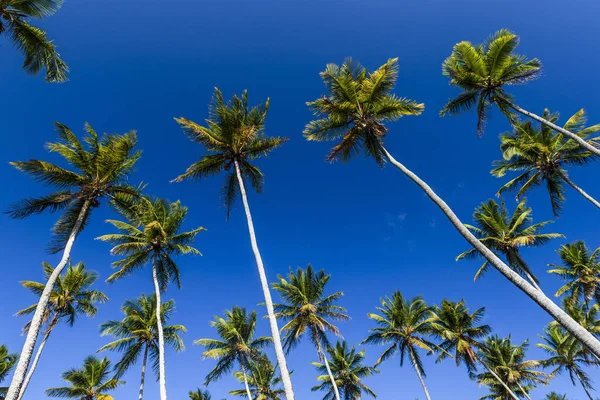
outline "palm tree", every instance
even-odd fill
[[[68,382],[71,386],[47,389],[46,394],[50,397],[56,397],[83,400],[113,400],[113,397],[106,393],[114,390],[126,382],[117,379],[116,377],[110,378],[111,368],[111,362],[106,358],[100,360],[93,356],[89,356],[84,361],[83,369],[72,369],[62,374],[63,379]]]
[[[46,82],[64,82],[68,80],[67,75],[68,67],[57,52],[53,41],[47,39],[45,31],[30,24],[28,20],[48,17],[56,13],[63,4],[63,0],[5,0],[0,3],[0,34],[7,33],[17,48],[25,57],[23,68],[26,72],[34,75],[46,68],[45,78]]]
[[[4,345],[0,345],[0,383],[3,381],[13,368],[17,361],[18,355],[9,352],[8,348]],[[4,399],[4,395],[6,394],[7,388],[3,387],[0,387],[0,399]]]
[[[109,134],[100,138],[89,124],[85,125],[87,133],[84,139],[86,146],[64,125],[56,123],[60,141],[46,144],[48,151],[59,153],[76,172],[66,169],[45,161],[33,160],[10,163],[19,170],[28,174],[38,181],[59,190],[48,195],[26,199],[12,206],[8,213],[12,218],[23,218],[46,211],[64,210],[53,229],[55,239],[50,249],[53,252],[63,251],[61,260],[47,281],[35,311],[7,396],[7,400],[17,400],[21,386],[24,380],[44,318],[45,312],[51,293],[58,278],[67,264],[75,239],[89,221],[92,210],[100,205],[100,200],[105,197],[124,198],[136,194],[136,190],[127,185],[127,176],[141,155],[140,151],[134,151],[136,136],[134,131],[121,135]]]
[[[482,346],[480,346],[478,357],[484,365],[488,366],[488,371],[474,376],[479,383],[490,386],[492,392],[500,393],[503,398],[509,398],[507,386],[511,388],[513,399],[515,394],[523,396],[530,400],[528,393],[537,383],[547,384],[547,380],[552,376],[541,371],[536,370],[542,363],[537,360],[526,360],[526,351],[529,345],[527,339],[520,345],[514,345],[511,340],[512,337],[502,338],[495,335],[487,338]],[[498,376],[505,385],[498,385]]]
[[[268,137],[264,135],[264,125],[268,110],[269,99],[265,104],[249,108],[247,91],[243,92],[241,98],[235,96],[226,104],[221,92],[215,88],[214,98],[210,108],[210,114],[205,127],[185,118],[175,118],[191,140],[205,147],[209,153],[188,168],[185,173],[174,179],[178,182],[188,179],[198,180],[224,171],[228,173],[223,190],[223,199],[229,216],[232,204],[237,196],[241,195],[246,215],[251,244],[257,266],[268,315],[274,346],[287,400],[294,400],[294,395],[280,337],[278,325],[275,317],[266,274],[257,242],[247,197],[246,186],[247,180],[257,192],[261,193],[264,180],[264,176],[261,170],[250,162],[253,160],[265,156],[285,142],[288,138],[276,137]]]
[[[555,133],[548,127],[542,124],[538,130],[534,128],[531,121],[515,124],[512,133],[505,133],[500,136],[503,159],[493,162],[494,167],[491,172],[495,177],[503,177],[508,171],[519,173],[517,177],[511,180],[499,189],[497,196],[509,190],[517,190],[517,198],[523,197],[532,188],[545,183],[548,191],[554,215],[559,215],[564,199],[563,183],[567,183],[593,204],[600,209],[600,203],[585,192],[568,178],[568,173],[563,167],[568,166],[581,166],[599,158],[595,155],[584,149],[572,140],[567,139],[560,133]],[[600,124],[585,128],[587,118],[583,109],[569,118],[564,127],[569,130],[575,132],[582,137],[586,137],[593,133],[600,131]],[[548,121],[557,122],[558,114],[545,109],[543,115]]]
[[[542,63],[536,58],[529,60],[525,57],[513,53],[519,43],[519,36],[503,28],[490,37],[485,43],[475,46],[469,42],[463,41],[456,44],[451,55],[445,60],[442,66],[442,73],[450,79],[450,85],[457,87],[464,92],[449,101],[441,111],[440,115],[455,115],[476,107],[478,120],[478,133],[482,135],[491,104],[496,104],[502,113],[514,124],[517,120],[514,111],[531,118],[559,132],[573,140],[588,151],[600,156],[600,149],[595,142],[587,142],[584,137],[556,125],[551,121],[523,109],[514,103],[514,97],[505,90],[505,85],[519,85],[535,79],[541,75]]]
[[[320,118],[308,124],[303,133],[308,140],[319,141],[342,139],[331,151],[328,159],[333,160],[340,156],[344,161],[362,149],[382,164],[386,158],[396,167],[422,189],[425,193],[442,211],[465,240],[481,253],[497,270],[567,329],[600,357],[600,342],[571,318],[557,305],[504,263],[466,228],[448,205],[433,191],[429,185],[393,157],[384,146],[383,140],[387,130],[383,122],[397,119],[404,115],[416,115],[423,111],[423,105],[395,96],[392,91],[398,75],[397,59],[392,59],[373,73],[367,73],[364,68],[347,61],[341,68],[331,63],[321,75],[329,92],[329,97],[324,96],[317,100],[308,104]]]
[[[559,275],[567,283],[556,292],[556,296],[560,296],[566,293],[571,301],[577,301],[582,298],[586,305],[589,305],[589,301],[593,299],[600,304],[600,246],[590,254],[589,250],[583,241],[576,241],[576,242],[564,245],[558,250],[558,254],[562,262],[562,267],[554,264],[549,264],[552,269],[548,270],[549,273]]]
[[[254,338],[257,316],[255,310],[247,315],[246,309],[235,306],[225,312],[225,318],[215,316],[215,320],[210,323],[216,330],[220,340],[203,338],[193,342],[204,346],[207,350],[202,354],[203,358],[209,358],[218,360],[217,364],[206,378],[206,385],[230,372],[237,363],[242,371],[248,399],[252,399],[247,376],[247,372],[251,362],[260,360],[262,356],[261,349],[271,342],[271,338],[265,337]]]
[[[316,347],[319,361],[323,362],[329,376],[336,399],[340,400],[340,395],[328,362],[327,358],[322,345],[329,346],[327,332],[340,336],[338,328],[329,321],[345,321],[350,319],[345,313],[346,309],[334,303],[343,296],[343,292],[338,292],[325,296],[324,292],[331,275],[325,274],[324,270],[314,272],[310,263],[305,271],[299,267],[296,273],[289,271],[288,280],[279,275],[279,282],[271,284],[273,288],[278,292],[284,303],[274,305],[276,317],[287,323],[281,328],[284,335],[284,347],[288,352],[300,342],[304,334],[308,332],[310,339]]]
[[[523,198],[510,216],[503,200],[500,205],[493,200],[482,203],[475,211],[473,217],[475,221],[475,226],[465,225],[484,244],[496,254],[502,254],[511,268],[525,278],[537,289],[541,291],[538,285],[539,281],[521,255],[519,249],[521,247],[536,247],[545,244],[551,239],[564,237],[564,235],[556,233],[540,233],[541,228],[553,221],[546,221],[534,224],[532,222],[532,209],[526,206]],[[476,249],[471,249],[460,254],[456,260],[481,256]],[[474,276],[476,281],[488,268],[489,263],[487,259]]]
[[[269,359],[265,356],[249,364],[250,373],[247,377],[244,371],[234,373],[235,377],[241,382],[245,384],[247,379],[249,390],[249,394],[246,389],[242,389],[230,391],[231,395],[243,397],[256,400],[279,400],[285,391],[279,388],[282,382],[281,377],[276,374],[276,367],[272,365]]]
[[[103,292],[89,289],[98,278],[98,273],[86,270],[84,263],[80,262],[74,266],[70,264],[63,276],[59,276],[51,293],[44,319],[47,324],[43,339],[39,346],[31,366],[23,384],[18,399],[22,398],[34,373],[42,353],[52,331],[61,320],[65,320],[72,327],[78,315],[82,314],[88,317],[94,317],[98,311],[95,303],[105,303],[108,299]],[[46,284],[33,281],[24,281],[20,283],[35,295],[40,296]],[[50,265],[44,262],[43,267],[46,280],[51,276],[55,269]],[[19,311],[16,315],[28,315],[34,312],[38,303]],[[30,322],[25,325],[25,332],[29,329]]]
[[[365,354],[364,350],[357,353],[355,347],[349,348],[346,341],[338,341],[334,347],[328,347],[327,350],[331,358],[331,367],[338,387],[344,400],[360,400],[362,393],[377,398],[376,394],[367,386],[361,380],[379,372],[376,368],[363,365]],[[311,391],[328,391],[323,400],[332,400],[335,394],[327,366],[318,362],[313,363],[321,374],[317,379],[323,383],[312,388]]]
[[[195,390],[197,391],[190,391],[188,395],[191,400],[211,400],[211,396],[209,392],[207,390],[203,391],[200,389]]]
[[[598,303],[591,305],[586,305],[579,302],[573,302],[571,299],[567,298],[563,300],[563,307],[568,314],[587,330],[596,336],[600,338],[600,304]],[[559,326],[561,325],[554,321],[549,324]],[[587,349],[583,349],[584,352],[587,352]]]
[[[551,374],[556,375],[567,371],[574,387],[577,379],[590,400],[594,400],[589,390],[593,390],[592,384],[592,380],[584,370],[582,366],[596,366],[600,365],[600,361],[589,358],[579,342],[565,331],[562,327],[550,324],[544,331],[544,335],[540,336],[543,342],[536,345],[549,353],[549,358],[541,362],[544,367],[555,367]]]
[[[168,283],[172,280],[181,288],[180,273],[179,269],[172,257],[178,255],[200,255],[199,251],[192,246],[196,235],[205,228],[200,227],[189,231],[181,232],[181,227],[187,214],[187,208],[182,206],[179,201],[172,203],[162,199],[152,199],[143,197],[133,205],[118,207],[118,211],[126,221],[107,220],[122,233],[103,235],[96,239],[114,244],[111,254],[125,257],[113,263],[113,267],[119,269],[106,280],[112,282],[121,279],[150,263],[152,267],[152,275],[157,305],[155,309],[158,336],[159,376],[161,400],[166,400],[166,381],[164,351],[165,337],[161,315],[162,308],[161,293],[166,290]]]
[[[550,392],[552,393],[547,394],[545,400],[567,400],[566,395],[562,395],[555,392]]]
[[[396,290],[391,298],[387,297],[381,300],[381,307],[376,307],[382,315],[369,312],[368,317],[374,320],[378,326],[369,330],[371,334],[362,342],[368,344],[389,345],[376,362],[375,367],[391,357],[400,351],[400,364],[402,367],[406,353],[409,356],[428,400],[431,400],[424,381],[425,373],[420,356],[417,349],[422,349],[432,353],[438,348],[428,338],[433,332],[431,312],[432,310],[421,297],[416,297],[410,300],[405,300],[401,292]]]
[[[124,353],[121,359],[115,366],[117,377],[121,376],[138,361],[139,357],[143,354],[139,398],[141,400],[143,396],[147,359],[149,355],[156,372],[159,364],[158,326],[156,316],[156,295],[149,296],[143,295],[140,298],[126,301],[121,309],[125,317],[120,321],[112,320],[101,325],[100,329],[103,336],[108,335],[114,336],[116,340],[102,347],[97,351],[114,350]],[[188,330],[182,325],[163,326],[164,342],[178,351],[182,351],[185,347],[180,335]],[[173,299],[161,304],[161,323],[165,324],[175,309],[175,303]]]
[[[488,325],[477,325],[483,320],[485,308],[480,308],[470,313],[463,300],[456,302],[443,300],[440,306],[435,306],[432,312],[433,317],[432,326],[434,334],[443,341],[438,345],[441,351],[436,362],[440,362],[452,356],[455,360],[458,367],[463,362],[471,376],[477,369],[477,364],[481,364],[498,382],[513,399],[518,400],[518,397],[500,377],[482,360],[478,357],[477,352],[482,346],[480,340],[490,334],[492,328]]]

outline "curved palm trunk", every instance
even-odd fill
[[[249,400],[252,400],[252,394],[250,390],[247,378],[247,376],[245,368],[242,362],[240,362],[240,365],[241,367],[244,380],[244,383],[247,394]]]
[[[561,176],[563,180],[578,192],[585,198],[598,208],[600,208],[600,203],[582,189],[576,185],[564,174],[560,173]]]
[[[411,357],[413,364],[415,370],[417,374],[424,391],[427,399],[432,400],[431,399],[426,386],[423,378],[418,366],[416,360],[414,353],[411,347],[409,345],[409,353]]]
[[[581,146],[587,150],[599,156],[600,156],[600,149],[596,147],[589,143],[579,136],[539,116],[526,110],[525,110],[514,104],[509,102],[505,102],[507,106],[518,112],[539,122],[559,132],[573,140],[577,142]]]
[[[528,394],[526,390],[517,382],[517,384],[519,388],[523,394],[528,400],[532,400],[530,396]]]
[[[338,388],[328,362],[326,355],[322,349],[321,342],[317,335],[313,335],[315,336],[315,340],[317,347],[318,357],[324,362],[329,378],[331,382],[335,397],[336,400],[341,400]]]
[[[146,369],[147,359],[149,348],[148,344],[146,343],[143,360],[142,367],[141,376],[141,380],[138,399],[141,400],[143,399],[143,395],[145,382],[145,377]]]
[[[156,298],[156,309],[157,327],[159,342],[159,375],[160,397],[161,400],[167,400],[166,383],[165,368],[164,345],[164,341],[163,328],[161,318],[161,296],[157,273],[156,258],[153,261],[152,272]]]
[[[257,244],[252,218],[250,211],[245,188],[238,162],[234,161],[235,168],[246,215],[251,244],[258,270],[266,305],[270,327],[275,349],[278,365],[280,369],[281,377],[284,388],[285,394],[287,400],[294,400],[294,395],[291,381],[284,354],[277,322],[274,312],[273,304],[265,271],[261,256]]]
[[[393,158],[391,154],[384,148],[382,149],[389,161],[406,175],[422,189],[427,195],[444,213],[459,233],[494,266],[497,270],[535,302],[558,322],[594,354],[600,357],[600,341],[578,323],[563,310],[549,299],[544,293],[538,290],[503,262],[468,230],[450,208],[428,185],[415,174]]]
[[[486,363],[482,361],[479,357],[475,356],[475,357],[480,364],[483,365],[486,370],[495,377],[495,378],[509,393],[511,397],[515,400],[520,400],[519,398],[502,379],[497,375],[493,369],[489,367]]]
[[[43,317],[52,291],[57,279],[64,269],[70,257],[71,249],[85,219],[90,205],[90,201],[85,201],[78,217],[66,243],[61,260],[48,279],[41,295],[31,322],[22,351],[9,388],[5,400],[18,400],[20,391],[23,384],[43,321]]]

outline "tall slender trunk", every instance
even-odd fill
[[[48,279],[41,295],[31,322],[22,351],[9,388],[5,400],[17,400],[28,369],[35,346],[43,321],[43,317],[52,291],[57,279],[67,264],[70,257],[71,249],[85,219],[90,205],[90,201],[85,201],[73,228],[66,243],[61,260]]]
[[[145,382],[145,378],[147,359],[148,355],[149,347],[148,343],[146,343],[142,365],[141,376],[141,381],[139,391],[139,395],[138,399],[141,400],[143,399],[143,395]]]
[[[317,347],[318,357],[324,362],[329,378],[331,382],[335,397],[336,400],[341,400],[338,388],[334,377],[331,370],[325,353],[322,348],[321,340],[313,329],[313,336]]]
[[[520,390],[523,394],[528,400],[532,400],[530,396],[529,396],[527,392],[518,381],[517,384]]]
[[[47,329],[42,342],[41,342],[30,368],[22,385],[19,393],[18,400],[22,399],[34,373],[46,343],[53,329],[58,322],[58,316],[55,314],[50,323]]]
[[[161,400],[167,400],[166,383],[165,368],[164,345],[164,341],[163,328],[161,318],[161,296],[157,273],[156,256],[155,256],[153,261],[152,272],[156,298],[156,311],[157,327],[159,342],[159,375],[160,397]]]
[[[244,383],[248,399],[251,400],[252,400],[252,394],[250,390],[247,378],[246,370],[244,366],[243,362],[240,361],[240,367],[241,367],[244,380]]]
[[[577,142],[581,146],[587,150],[599,156],[600,156],[600,149],[589,143],[579,136],[535,114],[523,109],[515,104],[509,102],[505,102],[507,106],[518,112],[539,122],[559,132],[573,140]]]
[[[258,247],[246,192],[239,165],[236,159],[234,162],[238,181],[246,215],[251,244],[258,270],[266,306],[278,364],[285,393],[286,400],[294,400],[294,395],[291,380],[283,350],[278,326],[274,311],[273,304],[266,275],[261,256]]]
[[[515,400],[520,400],[518,397],[510,388],[495,372],[492,368],[491,368],[483,361],[477,356],[475,355],[476,360],[491,374],[492,374],[497,381],[508,391],[511,397]]]
[[[600,208],[600,203],[582,189],[573,183],[565,174],[561,173],[560,174],[563,180],[578,192],[585,198],[598,208]]]
[[[414,354],[413,350],[409,345],[408,350],[415,370],[417,374],[423,389],[428,400],[432,400],[431,399],[426,386],[423,378],[416,361],[416,358]]]
[[[421,188],[427,195],[444,213],[459,233],[477,250],[503,275],[516,286],[520,289],[558,322],[594,354],[600,357],[600,341],[578,323],[563,310],[549,299],[544,293],[536,289],[525,279],[515,272],[503,262],[468,230],[450,208],[428,185],[415,174],[393,158],[391,154],[383,147],[384,153],[391,163],[399,169]]]

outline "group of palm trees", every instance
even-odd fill
[[[304,137],[310,141],[337,141],[325,159],[346,161],[362,151],[382,167],[389,162],[416,184],[443,212],[462,237],[474,248],[457,257],[483,257],[485,261],[476,278],[492,266],[556,320],[545,330],[543,347],[552,357],[545,361],[524,360],[527,344],[513,345],[509,338],[488,337],[489,326],[476,326],[483,309],[470,314],[464,303],[445,302],[431,309],[420,297],[407,302],[398,291],[383,301],[378,313],[368,315],[377,323],[364,343],[389,345],[376,364],[399,352],[401,361],[408,355],[429,399],[418,348],[463,362],[472,376],[489,387],[493,399],[529,398],[529,389],[564,369],[590,396],[591,382],[583,367],[599,365],[600,248],[590,252],[582,241],[564,245],[558,252],[564,264],[550,270],[567,282],[556,295],[566,294],[562,307],[551,300],[543,290],[533,268],[521,256],[519,247],[542,245],[561,234],[540,232],[547,222],[532,224],[532,211],[521,197],[534,187],[546,184],[555,216],[563,208],[565,182],[599,209],[600,203],[569,179],[567,168],[597,161],[600,155],[600,125],[588,126],[583,109],[568,119],[562,127],[557,125],[558,115],[545,110],[541,117],[521,108],[506,88],[540,77],[541,61],[515,54],[519,36],[502,29],[481,45],[459,42],[442,65],[442,72],[461,93],[446,104],[440,115],[452,115],[476,109],[478,134],[483,134],[490,108],[495,104],[512,125],[512,132],[501,136],[502,161],[494,162],[493,175],[500,177],[517,171],[518,175],[499,189],[497,196],[514,189],[520,202],[511,216],[504,203],[489,200],[476,209],[474,226],[463,224],[445,201],[421,178],[392,156],[383,143],[388,132],[387,122],[421,114],[425,105],[393,94],[398,74],[397,59],[391,59],[372,73],[350,59],[339,65],[329,64],[321,75],[327,93],[307,104],[316,117],[305,126]],[[79,234],[91,220],[92,211],[107,202],[121,218],[108,221],[117,231],[97,238],[112,245],[111,253],[119,258],[107,282],[114,282],[150,265],[155,293],[124,304],[124,320],[105,323],[101,332],[117,339],[101,349],[121,351],[124,357],[113,367],[108,359],[87,358],[82,369],[69,370],[62,376],[72,386],[47,390],[49,396],[108,400],[107,392],[124,383],[119,379],[143,354],[140,395],[142,399],[148,356],[158,374],[161,400],[167,399],[165,343],[179,350],[184,347],[179,334],[186,329],[181,325],[165,326],[174,303],[161,300],[170,282],[181,283],[175,255],[200,255],[193,242],[203,228],[181,231],[187,207],[146,194],[144,185],[132,186],[127,179],[140,157],[135,133],[98,135],[88,123],[82,141],[64,124],[56,123],[59,141],[47,144],[48,151],[61,155],[69,168],[41,160],[12,162],[14,167],[55,190],[39,197],[25,199],[10,207],[7,214],[18,219],[48,211],[62,214],[54,226],[50,252],[63,254],[55,269],[45,264],[46,283],[24,282],[40,301],[19,313],[33,315],[25,327],[26,341],[18,358],[1,347],[0,379],[16,364],[6,400],[22,399],[49,336],[60,320],[72,324],[78,314],[92,316],[106,296],[89,288],[97,278],[80,263],[72,266],[70,254]],[[216,88],[205,125],[183,118],[175,119],[191,140],[201,145],[206,153],[174,181],[201,180],[221,172],[227,173],[222,195],[229,219],[232,202],[240,196],[245,210],[251,245],[259,274],[271,336],[253,339],[257,314],[236,306],[212,323],[221,339],[202,339],[197,342],[207,348],[204,356],[218,360],[206,383],[234,370],[245,388],[239,393],[250,398],[295,398],[285,356],[306,334],[316,347],[320,385],[314,389],[327,391],[326,398],[350,399],[374,393],[360,381],[378,371],[363,365],[363,353],[343,342],[331,344],[328,336],[340,334],[333,322],[348,319],[343,308],[335,304],[342,294],[322,294],[330,275],[307,268],[281,278],[270,287],[256,238],[246,185],[261,193],[265,174],[252,162],[281,146],[288,138],[266,136],[264,128],[270,102],[250,107],[247,92],[226,101]],[[4,0],[0,2],[0,33],[9,34],[25,57],[24,69],[34,74],[45,68],[48,82],[66,81],[67,67],[44,32],[28,23],[30,19],[52,15],[62,4],[57,0]],[[261,350],[272,343],[276,357],[275,368]],[[283,303],[274,305],[270,289],[278,291]],[[539,366],[555,366],[550,375],[535,369]],[[207,397],[205,391],[190,393],[191,398]],[[283,390],[271,388],[281,382]],[[529,119],[541,124],[537,129]]]

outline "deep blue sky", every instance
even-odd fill
[[[465,298],[471,308],[487,306],[487,321],[498,334],[536,343],[549,317],[494,270],[476,284],[471,280],[480,262],[454,262],[455,256],[468,247],[435,206],[395,168],[379,169],[372,160],[359,157],[347,165],[322,162],[329,144],[306,143],[300,132],[312,116],[304,104],[325,92],[318,74],[328,64],[352,56],[372,70],[392,56],[401,59],[397,94],[426,103],[425,114],[392,124],[387,143],[389,151],[431,184],[467,223],[475,206],[492,196],[503,181],[489,176],[490,162],[498,157],[498,134],[508,128],[507,122],[495,112],[483,139],[477,138],[474,114],[441,119],[437,113],[447,99],[456,93],[439,71],[441,63],[458,40],[482,41],[498,28],[511,28],[521,35],[520,53],[541,59],[545,67],[543,78],[516,91],[520,105],[540,114],[545,106],[562,113],[565,118],[585,106],[593,123],[600,122],[597,106],[600,26],[596,23],[600,5],[597,1],[373,1],[201,1],[67,0],[61,11],[41,24],[71,67],[70,82],[60,85],[44,84],[41,77],[30,77],[20,70],[21,57],[5,38],[1,38],[0,77],[3,145],[0,149],[0,178],[5,184],[2,208],[23,197],[47,192],[8,165],[9,160],[36,158],[58,161],[43,149],[44,142],[54,139],[53,121],[60,121],[81,134],[84,120],[103,133],[137,129],[143,156],[131,181],[146,181],[150,192],[190,206],[187,228],[201,225],[209,229],[198,237],[197,246],[205,256],[178,260],[183,274],[183,289],[170,288],[166,297],[176,299],[178,309],[171,321],[187,325],[185,353],[167,353],[167,383],[171,399],[184,399],[188,391],[199,386],[215,362],[201,359],[202,348],[191,345],[194,339],[215,336],[207,321],[236,303],[256,310],[262,297],[241,203],[227,224],[219,195],[223,176],[200,183],[168,183],[201,155],[201,148],[189,142],[172,118],[179,115],[202,122],[215,85],[228,96],[248,88],[252,103],[272,98],[266,133],[291,137],[285,146],[260,163],[266,175],[265,194],[249,198],[269,279],[310,262],[332,274],[330,290],[344,290],[343,302],[353,320],[340,326],[349,343],[359,343],[372,325],[366,316],[384,296],[399,288],[407,296],[423,295],[428,302]],[[110,339],[98,335],[98,324],[119,317],[122,301],[152,291],[149,269],[109,287],[103,281],[110,273],[109,246],[92,239],[113,229],[102,221],[114,215],[104,207],[93,215],[91,224],[74,245],[73,261],[83,260],[102,277],[97,287],[111,297],[93,320],[81,318],[72,329],[63,324],[54,331],[27,397],[40,398],[46,388],[62,385],[60,373],[76,365]],[[23,345],[19,330],[26,321],[11,315],[36,299],[18,284],[19,279],[42,280],[41,261],[58,261],[44,251],[55,215],[46,215],[15,222],[2,215],[0,235],[3,256],[2,303],[0,310],[0,341],[16,352]],[[431,398],[450,400],[474,399],[487,393],[451,362],[437,364],[428,356],[425,365]],[[598,247],[597,209],[569,190],[563,217],[546,230],[564,233],[568,240],[586,239],[590,247]],[[413,369],[394,358],[380,367],[381,373],[365,382],[384,400],[424,398]],[[320,399],[309,390],[315,383],[314,350],[307,341],[287,358],[298,399]],[[546,247],[523,253],[551,294],[561,282],[545,274],[546,264],[558,261],[555,251],[564,240],[557,240]],[[564,376],[532,393],[535,400],[551,390],[566,392],[575,400],[585,395]],[[594,166],[572,171],[571,177],[593,195],[600,196]],[[541,189],[529,198],[538,221],[552,218],[546,194]],[[125,377],[129,384],[116,392],[116,399],[134,398],[139,384],[139,365]],[[214,398],[222,399],[230,389],[241,387],[231,376],[210,386]],[[158,400],[158,389],[150,378],[145,399]],[[366,359],[373,363],[383,349],[369,346]],[[268,323],[261,319],[259,333],[268,334]],[[530,358],[544,356],[532,345]]]

